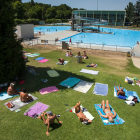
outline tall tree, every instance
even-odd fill
[[[34,4],[34,0],[31,0],[31,6],[34,6],[35,2]]]
[[[133,22],[134,20],[134,14],[135,8],[132,2],[129,2],[129,3],[125,9],[126,11],[126,22]]]
[[[53,18],[55,18],[56,14],[56,11],[54,7],[49,7],[46,11],[45,17],[48,19]]]
[[[136,23],[138,28],[138,24],[140,23],[140,0],[138,0],[137,2],[136,0],[135,9],[135,25]]]
[[[22,54],[23,56],[22,49],[23,51],[23,47],[21,44],[21,40],[17,40],[16,37],[14,27],[15,27],[14,16],[13,3],[12,5],[13,0],[8,0],[0,2],[0,18],[1,16],[0,23],[0,61],[0,83],[8,82],[12,80],[23,71],[25,67],[25,63]]]

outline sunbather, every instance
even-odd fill
[[[89,58],[88,57],[85,51],[84,52],[83,58],[85,59]]]
[[[10,83],[10,85],[7,90],[8,95],[18,95],[20,93],[18,92],[19,90],[14,89],[15,83],[16,82],[11,82],[13,83]]]
[[[75,108],[75,112],[76,114],[79,118],[79,119],[81,122],[86,121],[89,123],[92,123],[92,121],[87,118],[86,117],[82,112],[81,108],[80,107],[81,102],[79,100],[79,104],[78,102],[75,107],[73,108]]]
[[[66,56],[69,56],[69,51],[67,51],[66,54]]]
[[[20,93],[19,91],[20,95],[20,100],[23,102],[27,102],[33,99],[31,98],[33,97],[29,96],[26,92],[25,94],[26,90],[27,89],[23,88],[22,88]]]
[[[64,64],[64,60],[65,61],[63,58],[59,58],[61,59],[57,59],[59,60],[59,64]]]
[[[61,121],[59,121],[55,114],[54,114],[50,111],[46,112],[48,113],[43,112],[43,114],[42,114],[37,118],[42,119],[43,119],[45,125],[48,126],[47,129],[46,135],[48,136],[49,134],[49,129],[50,125],[54,123],[55,119],[59,122],[57,123],[64,123]],[[47,119],[43,116],[47,115]]]
[[[90,66],[92,67],[96,67],[97,65],[98,64],[91,63]]]
[[[73,55],[71,51],[70,50],[69,56],[72,57]]]
[[[123,86],[121,89],[119,84],[118,88],[119,86],[119,89],[117,88],[115,84],[114,85],[117,91],[117,96],[120,95],[125,96],[125,92],[122,90],[124,90]]]
[[[102,117],[107,118],[108,118],[109,122],[113,123],[115,121],[112,119],[116,117],[116,113],[113,109],[114,115],[113,114],[111,111],[109,104],[109,102],[110,101],[106,100],[106,105],[105,107],[105,103],[104,99],[101,103],[101,106],[100,106],[103,110],[106,115],[102,115],[100,111],[99,112]]]

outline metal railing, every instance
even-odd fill
[[[82,48],[89,49],[104,50],[112,51],[125,52],[133,52],[133,47],[127,46],[110,45],[103,44],[89,43],[83,43],[79,41],[78,42],[74,42],[70,43],[69,41],[63,41],[69,44],[69,47]],[[35,46],[40,45],[44,45],[44,47],[47,45],[51,45],[62,46],[62,41],[60,40],[57,41],[53,40],[49,40],[45,39],[47,40],[37,39],[30,39],[26,40],[24,39],[22,43],[24,45],[32,47]]]

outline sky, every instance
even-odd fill
[[[83,8],[87,10],[97,10],[97,7],[98,7],[98,10],[124,10],[125,8],[129,3],[129,2],[133,2],[131,3],[135,4],[137,0],[34,0],[34,2],[42,3],[47,4],[51,4],[51,6],[58,6],[62,4],[65,4],[71,7],[72,8]],[[23,4],[24,2],[28,2],[32,0],[22,0]],[[98,2],[98,6],[97,6],[97,2]]]

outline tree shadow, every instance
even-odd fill
[[[27,90],[27,92],[33,92],[33,93],[40,90],[41,89],[45,87],[54,86],[56,86],[59,90],[62,89],[66,89],[66,87],[59,85],[60,83],[70,77],[74,77],[85,81],[95,83],[95,79],[91,79],[86,77],[84,73],[82,74],[84,75],[79,75],[74,72],[64,71],[66,70],[61,70],[56,68],[52,69],[51,67],[41,67],[29,66],[27,63],[26,68],[26,70],[24,71],[22,75],[20,75],[18,80],[15,82],[17,83],[21,80],[19,79],[24,79],[25,81],[26,82],[22,85],[20,85],[21,87],[25,87]],[[50,77],[47,72],[49,70],[56,70],[60,76],[56,77]],[[29,73],[27,69],[31,68],[30,69],[32,68],[33,69],[40,75],[36,75],[36,76],[30,73]],[[41,79],[46,79],[49,80],[45,83],[42,82]],[[19,86],[19,84],[15,85],[20,88]],[[66,66],[62,66],[60,67],[64,67]]]

